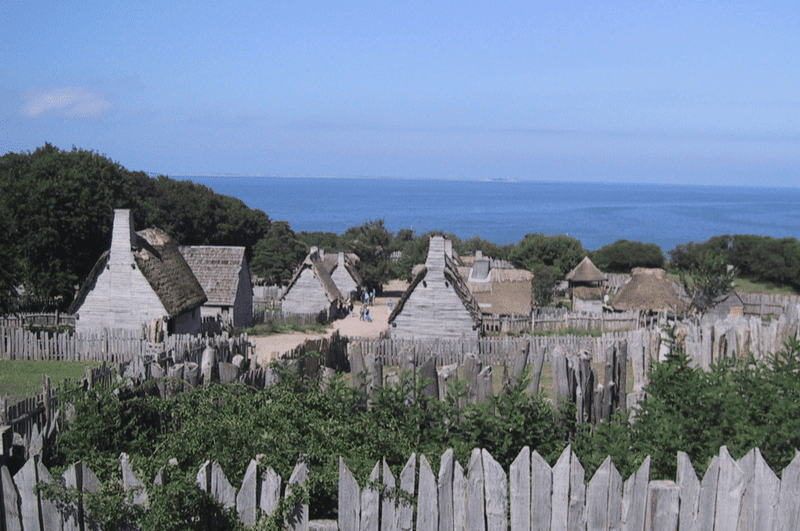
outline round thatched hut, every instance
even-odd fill
[[[666,271],[658,268],[634,268],[630,279],[619,290],[611,304],[614,309],[621,311],[636,310],[653,313],[665,311],[680,313],[686,310],[686,304],[680,299],[676,285],[666,277]]]

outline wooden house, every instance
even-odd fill
[[[155,319],[164,319],[169,333],[195,334],[200,332],[202,304],[207,300],[205,293],[176,246],[165,232],[153,228],[135,232],[131,211],[127,210],[115,210],[111,248],[101,256],[78,292],[69,310],[76,316],[76,332],[99,332],[105,329],[120,329],[139,331]]]
[[[252,326],[253,316],[253,291],[244,247],[224,246],[180,246],[180,251],[195,276],[198,280],[208,299],[201,309],[202,319],[213,318],[225,326],[232,326],[243,328]]]
[[[289,313],[311,315],[325,313],[327,319],[333,319],[337,314],[339,306],[345,302],[340,292],[325,266],[323,259],[316,247],[312,247],[311,251],[295,271],[281,298],[281,307],[284,312]]]
[[[584,311],[588,312],[601,313],[603,309],[603,299],[607,292],[604,285],[606,283],[607,277],[587,256],[573,269],[565,276],[569,287],[572,291],[572,309],[576,311]]]
[[[474,257],[462,257],[462,261],[467,264],[458,268],[459,273],[466,282],[470,291],[478,302],[482,313],[500,316],[508,316],[512,315],[529,316],[531,312],[532,300],[532,285],[533,275],[529,270],[516,269],[509,262],[493,259],[484,256],[479,249]]]
[[[319,252],[325,268],[337,287],[341,295],[346,298],[350,297],[355,301],[359,292],[363,289],[364,285],[363,280],[355,265],[358,259],[357,255],[341,252],[334,254],[326,254],[320,248]]]
[[[417,270],[415,277],[394,308],[389,318],[390,331],[392,338],[405,339],[477,339],[481,331],[482,317],[478,302],[470,292],[466,283],[459,274],[453,257],[451,243],[440,236],[431,236],[425,265]]]

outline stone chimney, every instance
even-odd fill
[[[319,248],[316,246],[312,246],[311,245],[309,254],[311,259],[311,260],[315,260],[318,258],[319,254]]]
[[[337,268],[344,268],[345,266],[345,254],[344,252],[340,252],[338,253],[337,262]]]
[[[134,223],[131,211],[128,209],[115,209],[113,226],[111,247],[109,259],[109,264],[128,264],[132,263],[132,249],[137,248],[137,238],[134,228]]]
[[[483,258],[482,251],[478,249],[478,250],[475,251],[475,261],[479,260]]]

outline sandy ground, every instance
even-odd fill
[[[339,330],[342,336],[353,337],[378,338],[381,332],[388,329],[388,317],[390,312],[387,304],[390,299],[395,305],[408,285],[406,281],[393,280],[384,286],[383,296],[376,297],[374,305],[370,307],[371,322],[359,320],[360,304],[356,304],[353,311],[354,315],[335,321],[325,334],[303,333],[296,333],[266,336],[258,336],[252,337],[256,345],[256,356],[259,364],[265,364],[298,346],[308,339],[319,339],[326,336],[330,336],[335,330]]]

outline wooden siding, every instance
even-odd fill
[[[352,292],[356,291],[358,287],[354,279],[352,278],[344,265],[340,263],[334,270],[331,275],[332,280],[333,280],[343,297],[348,297]]]
[[[301,272],[300,276],[292,287],[286,294],[282,302],[282,310],[289,313],[308,314],[314,314],[323,311],[328,311],[331,305],[326,296],[323,288],[312,268],[307,268]]]
[[[404,339],[416,338],[421,339],[477,339],[480,330],[473,328],[475,323],[472,317],[450,283],[446,281],[441,270],[428,271],[424,281],[419,283],[406,301],[402,311],[397,316],[390,331],[393,338]]]
[[[140,330],[143,324],[157,318],[167,317],[166,310],[142,273],[134,262],[131,252],[128,250],[126,260],[124,253],[115,254],[112,246],[112,253],[106,268],[99,276],[94,287],[87,295],[84,302],[79,309],[76,321],[76,331],[81,333],[111,329]]]

